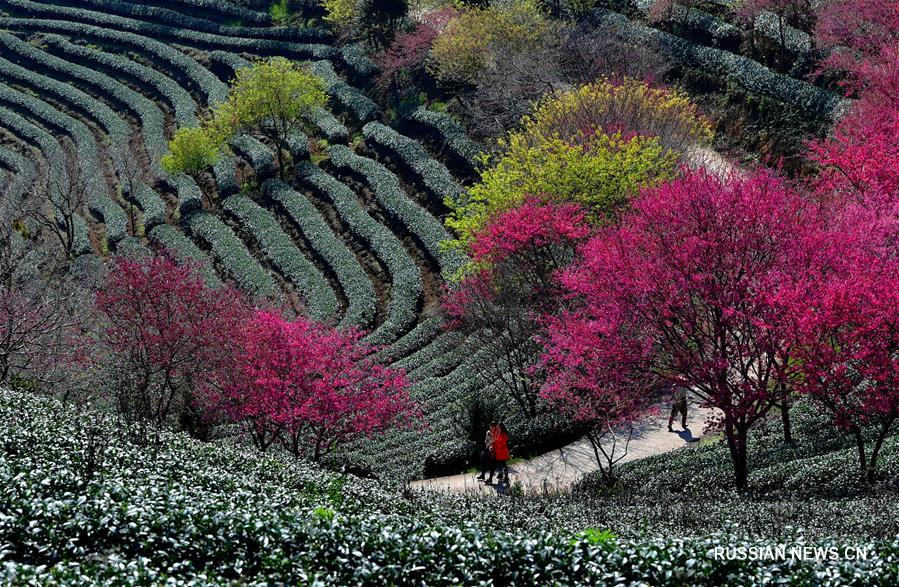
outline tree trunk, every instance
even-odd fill
[[[879,431],[873,447],[865,476],[866,483],[871,484],[876,481],[876,470],[879,453],[883,443],[891,428],[895,418],[889,418],[884,420]]]
[[[783,430],[784,444],[792,444],[793,440],[791,427],[790,410],[791,405],[789,400],[785,398],[781,406],[781,415]]]
[[[313,460],[315,462],[319,462],[321,457],[322,443],[322,436],[318,435],[316,439]]]
[[[746,427],[727,420],[725,422],[725,434],[732,461],[734,467],[735,481],[735,485],[738,491],[742,492],[746,489],[748,474],[747,451],[747,445],[746,441],[747,433]]]
[[[284,158],[283,149],[279,143],[276,148],[277,156],[278,170],[279,178],[284,181],[286,176],[286,171],[284,167]]]
[[[850,428],[850,431],[855,439],[859,458],[859,471],[862,482],[866,482],[868,468],[863,435],[860,426],[855,425]]]

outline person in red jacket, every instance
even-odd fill
[[[498,482],[509,482],[507,462],[509,458],[508,437],[508,433],[502,422],[497,425],[493,441],[493,463],[487,483],[492,483],[493,477],[495,470],[499,469]]]

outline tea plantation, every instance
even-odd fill
[[[894,496],[829,501],[794,510],[788,500],[760,500],[751,504],[721,494],[713,506],[700,496],[670,494],[667,503],[623,503],[572,496],[518,499],[418,494],[275,456],[265,456],[226,442],[200,443],[180,434],[162,433],[151,446],[134,445],[113,418],[25,393],[4,391],[0,397],[3,490],[0,494],[0,558],[4,580],[14,584],[228,584],[314,583],[341,584],[440,584],[477,583],[717,585],[752,585],[773,579],[792,585],[890,585],[899,577],[899,545],[893,538],[899,505]],[[709,552],[719,543],[737,547],[772,544],[869,547],[872,553],[868,561],[716,561]],[[694,462],[668,462],[669,476],[684,475]],[[794,528],[779,527],[787,516]],[[640,474],[640,463],[626,473]]]

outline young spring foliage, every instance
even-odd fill
[[[310,71],[285,58],[275,57],[266,61],[258,62],[252,67],[236,70],[228,100],[220,105],[215,112],[215,120],[218,125],[235,133],[240,132],[262,136],[270,140],[275,148],[282,178],[286,171],[284,158],[290,136],[304,128],[315,112],[329,103],[324,82]]]
[[[519,53],[532,46],[538,45],[545,39],[554,35],[556,30],[555,26],[542,12],[537,2],[533,0],[514,0],[504,3],[492,3],[484,8],[470,7],[449,21],[442,33],[438,36],[430,51],[431,68],[436,78],[443,83],[473,84],[503,53]]]
[[[685,92],[675,88],[657,87],[636,79],[626,77],[615,81],[604,79],[553,95],[539,103],[530,119],[532,134],[545,137],[558,136],[567,141],[576,143],[596,132],[623,132],[626,136],[637,135],[658,138],[665,148],[683,152],[692,145],[709,143],[713,135],[710,121],[703,115]]]
[[[274,57],[237,70],[227,100],[218,104],[213,110],[213,114],[197,128],[180,128],[169,144],[170,153],[163,158],[163,166],[170,172],[200,173],[218,162],[229,141],[238,134],[243,133],[260,136],[269,140],[274,148],[282,177],[286,172],[285,154],[289,147],[291,137],[306,126],[316,113],[329,102],[324,82],[306,68],[282,57]]]
[[[530,123],[526,122],[525,130],[511,134],[502,144],[504,151],[481,175],[480,180],[459,201],[447,200],[452,212],[446,223],[458,236],[457,244],[465,246],[497,214],[520,205],[531,194],[550,201],[579,203],[587,209],[591,218],[596,221],[615,217],[638,190],[673,175],[677,158],[672,154],[666,154],[658,139],[635,136],[627,138],[621,134],[594,133],[581,139],[581,145],[572,144],[560,138],[533,133]]]
[[[618,82],[603,80],[554,95],[540,103],[532,114],[521,119],[521,128],[500,142],[500,153],[481,174],[480,181],[470,188],[466,196],[446,202],[453,211],[446,224],[458,234],[457,245],[463,246],[497,214],[518,205],[529,195],[559,202],[575,202],[585,207],[591,220],[600,223],[617,217],[639,190],[674,176],[677,163],[692,145],[708,143],[712,137],[711,126],[683,92],[674,89],[653,87],[644,82],[626,78]]]
[[[183,173],[194,176],[209,169],[218,163],[221,159],[225,143],[218,135],[209,128],[203,127],[184,127],[177,129],[169,144],[169,153],[162,157],[161,164],[164,170],[172,174]]]

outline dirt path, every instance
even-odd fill
[[[520,486],[525,493],[539,493],[565,490],[585,475],[599,469],[590,441],[584,438],[561,448],[509,466],[511,484]],[[699,408],[694,398],[688,413],[687,429],[683,430],[676,421],[673,432],[667,431],[668,407],[663,405],[658,414],[645,417],[636,423],[627,453],[618,464],[686,447],[698,441],[702,434],[706,420],[713,410]],[[487,485],[477,480],[475,472],[421,480],[411,482],[411,488],[462,493],[505,493],[509,488],[504,484]],[[627,434],[623,429],[616,432],[619,449]],[[609,448],[612,442],[610,438],[602,445]]]
[[[722,178],[726,177],[732,173],[739,173],[739,168],[735,166],[732,162],[711,148],[698,145],[694,145],[686,150],[686,157],[691,166],[702,167],[712,174]]]

